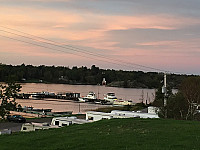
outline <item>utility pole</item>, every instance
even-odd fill
[[[99,100],[99,88],[100,84],[98,84],[98,95],[97,99]]]
[[[168,105],[167,104],[167,76],[165,72],[164,77],[164,106]]]
[[[79,104],[79,110],[78,114],[81,114],[80,103]]]
[[[148,93],[147,91],[147,96],[145,104],[147,105],[148,103],[149,95],[148,97]]]
[[[164,93],[164,104],[165,114],[165,118],[167,118],[167,108],[166,110],[167,102],[167,76],[165,72],[164,75],[164,84],[162,92]]]
[[[143,104],[144,100],[144,91],[142,90],[141,99]]]

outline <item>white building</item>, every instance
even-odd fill
[[[106,119],[119,118],[159,118],[157,114],[148,113],[144,113],[131,111],[126,111],[114,110],[110,113],[99,112],[91,111],[86,112],[86,120],[95,121]]]
[[[90,111],[86,112],[86,120],[91,121],[95,121],[107,119],[118,118],[125,118],[125,117],[117,115],[116,115],[109,113],[99,112],[93,111]]]
[[[110,113],[112,114],[120,116],[124,116],[126,118],[159,118],[157,114],[143,113],[141,112],[127,111],[114,110]]]
[[[158,114],[159,110],[159,108],[157,107],[149,106],[148,109],[148,113],[151,114]]]

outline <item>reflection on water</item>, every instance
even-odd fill
[[[143,98],[143,102],[148,102],[148,103],[154,100],[155,90],[156,89],[143,89],[125,88],[121,88],[109,87],[93,85],[74,85],[60,84],[56,84],[26,83],[21,83],[22,87],[21,92],[25,93],[30,92],[40,92],[45,91],[58,93],[56,92],[74,92],[81,93],[81,96],[85,96],[91,91],[95,92],[97,96],[101,99],[103,99],[104,95],[109,92],[114,92],[118,98],[121,98],[127,100],[132,100],[134,103],[141,102]],[[54,110],[52,111],[73,111],[73,113],[79,113],[79,108],[82,113],[88,110],[95,109],[100,107],[104,107],[106,106],[102,105],[83,103],[79,104],[74,102],[65,100],[53,101],[53,99],[41,100],[33,100],[29,99],[25,100],[21,99],[18,99],[17,102],[19,103],[23,106],[32,106],[35,108],[50,108]]]

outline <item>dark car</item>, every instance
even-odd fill
[[[22,122],[25,123],[26,121],[26,119],[20,115],[11,115],[13,116],[9,115],[7,117],[8,121],[18,122]]]

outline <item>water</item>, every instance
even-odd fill
[[[117,98],[121,98],[125,100],[131,100],[135,103],[142,102],[142,98],[144,103],[145,102],[152,102],[154,99],[155,93],[155,89],[143,89],[127,88],[123,88],[109,87],[93,85],[77,85],[57,84],[52,84],[32,83],[21,83],[22,87],[21,91],[22,93],[35,92],[40,92],[45,91],[57,93],[58,92],[74,92],[81,93],[81,96],[85,96],[91,91],[95,92],[97,96],[101,99],[103,99],[104,95],[109,92],[113,92],[116,94]],[[18,99],[17,102],[21,104],[23,106],[32,106],[35,108],[49,108],[54,109],[51,111],[73,111],[73,113],[77,113],[79,112],[83,113],[86,111],[102,107],[105,107],[104,105],[93,104],[83,103],[78,103],[70,101],[64,100],[54,101],[56,100],[50,99],[44,100]],[[106,106],[106,107],[110,107],[111,106]]]

